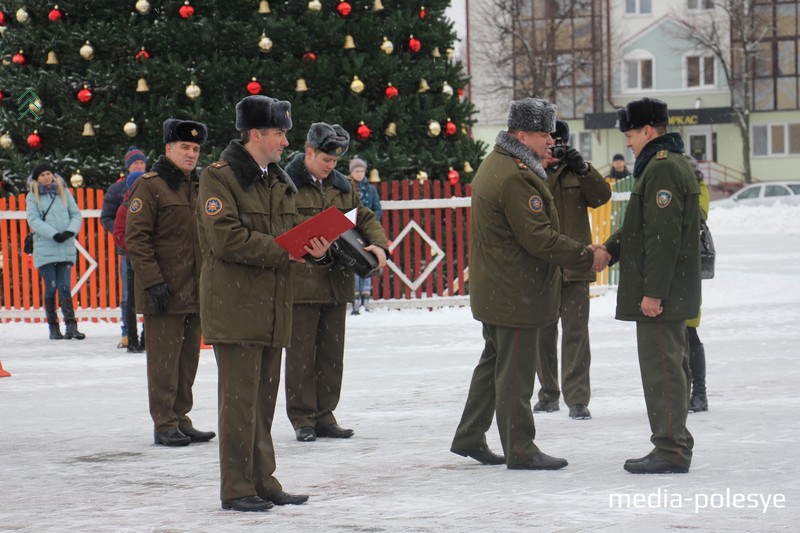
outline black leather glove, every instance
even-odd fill
[[[56,233],[53,237],[53,241],[54,240],[58,243],[63,243],[66,239],[68,237],[66,237],[64,232],[60,233]]]
[[[151,307],[154,309],[156,314],[165,314],[171,296],[171,292],[167,283],[161,283],[154,286],[147,288],[146,292],[150,301]]]
[[[569,147],[567,150],[563,160],[567,166],[577,174],[582,176],[588,173],[589,167],[578,150],[573,147]]]
[[[64,236],[65,240],[71,238],[72,236],[73,238],[75,234],[73,232],[69,231],[65,231],[61,233]]]

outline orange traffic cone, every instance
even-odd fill
[[[4,370],[2,366],[2,361],[0,361],[0,378],[5,377],[10,377],[11,375],[8,371]]]

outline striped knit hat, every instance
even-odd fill
[[[142,161],[147,165],[148,159],[144,153],[135,146],[130,146],[128,150],[125,155],[125,168],[128,169],[133,162],[138,161]]]

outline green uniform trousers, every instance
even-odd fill
[[[564,281],[561,288],[562,299],[560,314],[562,332],[561,353],[561,390],[566,404],[570,407],[576,404],[588,405],[591,397],[590,378],[591,355],[589,341],[589,327],[590,293],[589,282],[585,281],[568,282]],[[559,400],[558,363],[558,322],[542,329],[540,344],[540,362],[537,372],[541,386],[538,396],[539,400],[551,402]]]
[[[473,374],[466,404],[452,443],[453,447],[465,450],[474,450],[486,446],[486,434],[496,413],[497,424],[507,465],[512,466],[526,462],[540,451],[534,442],[536,432],[530,402],[533,392],[537,364],[540,328],[523,329],[483,324],[483,329],[485,347]]]
[[[342,387],[346,310],[346,304],[295,304],[293,308],[291,345],[286,350],[285,387],[287,414],[294,428],[309,427],[323,427],[337,422],[333,412],[338,404]]]
[[[651,322],[637,321],[637,344],[640,369],[647,411],[652,434],[651,441],[655,447],[655,452],[660,458],[686,468],[690,466],[694,442],[691,434],[686,426],[688,411],[688,388],[690,383],[687,352],[688,348],[685,321],[655,321]]]
[[[280,379],[281,348],[253,345],[217,344],[214,348],[218,369],[218,419],[221,489],[221,499],[225,500],[257,495],[264,498],[282,491],[282,486],[273,475],[276,464],[271,432]]]
[[[174,314],[160,315],[144,314],[149,404],[155,432],[160,433],[180,427],[192,427],[192,420],[186,415],[193,407],[192,388],[198,368],[201,337],[201,322],[198,314]]]

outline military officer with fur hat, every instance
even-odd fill
[[[679,133],[667,133],[669,118],[667,105],[658,99],[644,98],[631,102],[617,112],[619,126],[636,158],[633,174],[635,180],[621,229],[607,240],[606,246],[614,261],[620,261],[620,276],[617,297],[616,319],[636,322],[638,355],[646,406],[654,449],[644,457],[627,460],[623,468],[632,473],[686,473],[692,458],[693,438],[686,426],[688,394],[687,336],[685,321],[697,316],[701,292],[699,187],[694,173],[684,155],[684,143]]]
[[[214,346],[218,369],[218,403],[220,443],[221,508],[239,511],[266,511],[274,505],[303,504],[309,496],[285,493],[280,483],[273,475],[276,465],[271,429],[279,386],[282,348],[289,344],[291,332],[292,300],[290,263],[306,260],[292,257],[273,239],[294,225],[297,213],[294,197],[298,189],[278,165],[283,151],[288,145],[285,133],[292,128],[291,103],[260,95],[244,97],[236,106],[236,128],[241,134],[241,140],[232,140],[221,155],[221,160],[208,166],[202,173],[197,208],[203,263],[200,279],[200,307],[205,339]],[[313,239],[306,257],[311,260],[325,257],[329,243],[323,239]]]
[[[509,469],[553,470],[566,467],[566,460],[549,456],[540,450],[534,442],[536,432],[530,404],[539,357],[539,340],[542,328],[557,321],[561,296],[561,267],[583,272],[599,268],[607,259],[605,251],[597,251],[560,233],[559,219],[542,162],[553,142],[550,134],[555,128],[556,106],[534,97],[511,102],[508,119],[508,131],[499,132],[493,151],[484,159],[473,180],[470,261],[470,302],[474,318],[482,323],[485,347],[473,374],[466,404],[452,443],[451,451],[485,464],[506,464]],[[488,447],[485,435],[492,423],[495,414],[505,456],[494,454]]]
[[[162,124],[165,154],[156,161],[149,172],[135,181],[130,191],[125,239],[128,256],[135,273],[136,300],[137,312],[144,314],[148,386],[150,411],[154,424],[154,440],[157,445],[182,446],[213,439],[215,432],[195,430],[188,414],[193,405],[192,388],[198,366],[201,336],[198,289],[201,259],[194,208],[196,202],[199,178],[196,169],[200,148],[207,138],[207,127],[199,122],[169,118]]]
[[[355,431],[340,427],[333,413],[340,399],[343,371],[346,305],[354,300],[354,273],[330,261],[326,264],[312,266],[292,265],[294,302],[292,317],[292,341],[286,352],[286,369],[285,373],[287,414],[295,430],[297,441],[312,442],[318,437],[349,438]],[[361,204],[359,191],[354,181],[334,169],[339,158],[347,152],[350,140],[349,135],[339,124],[313,123],[308,131],[305,151],[297,155],[285,168],[298,190],[296,201],[300,221],[318,214],[333,205],[344,212],[357,209],[356,225],[370,245],[365,248],[377,256],[380,268],[385,267],[388,243],[382,227],[373,212]]]

